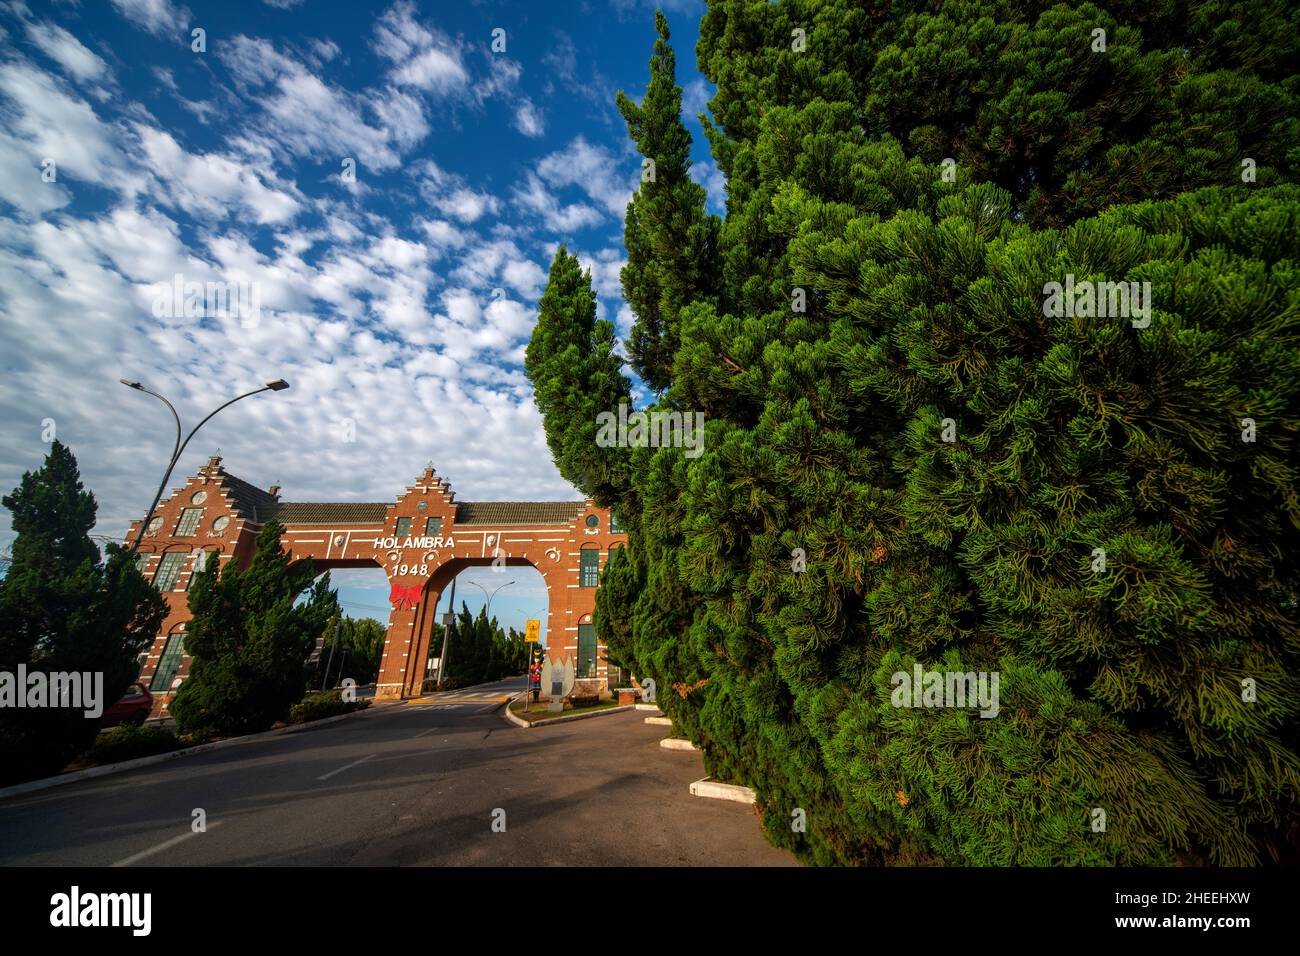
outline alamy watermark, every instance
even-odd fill
[[[170,283],[157,285],[152,306],[153,315],[157,318],[201,318],[205,317],[238,318],[242,328],[254,328],[259,325],[261,316],[261,284],[255,281],[213,282],[186,281],[182,273],[176,273]]]
[[[911,673],[900,671],[892,675],[890,684],[895,688],[890,699],[894,707],[927,708],[949,708],[980,707],[980,717],[987,719],[995,717],[999,711],[999,672],[924,671],[918,662]]]
[[[134,937],[150,936],[152,897],[150,892],[83,892],[74,884],[67,893],[57,893],[51,896],[50,926],[58,928],[101,927],[121,927],[130,928]]]
[[[600,426],[595,443],[600,447],[680,447],[686,449],[685,458],[696,459],[702,453],[704,441],[704,412],[630,412],[627,403],[620,403],[617,416],[609,411],[598,413],[596,423]]]
[[[1148,328],[1151,320],[1151,282],[1096,282],[1088,281],[1076,282],[1073,273],[1067,273],[1064,282],[1047,282],[1043,288],[1044,302],[1042,310],[1045,317],[1091,317],[1130,318],[1134,328]]]
[[[0,670],[0,708],[67,708],[83,710],[85,717],[95,719],[102,715],[104,702],[103,695],[104,676],[102,672],[28,672],[26,664],[18,664],[17,673]]]

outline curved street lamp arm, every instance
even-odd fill
[[[210,413],[198,423],[180,445],[173,459],[173,465],[177,461],[196,432],[208,421],[218,413],[230,405],[242,399],[271,389],[270,386],[263,386],[230,399]]]
[[[176,426],[176,437],[170,461],[150,508],[141,524],[140,529],[130,550],[133,554],[137,551],[147,526],[150,521],[172,472],[180,457],[197,431],[216,414],[230,405],[244,398],[269,390],[278,390],[289,387],[281,380],[237,396],[225,402],[200,421],[182,441],[180,420],[175,408],[166,398],[136,382],[122,381],[124,385],[153,396],[163,402],[171,412]]]
[[[175,461],[179,454],[181,447],[181,434],[182,428],[178,413],[170,401],[160,394],[138,384],[131,386],[139,391],[157,398],[165,404],[171,413],[173,417],[176,429],[176,435],[173,448],[172,460]]]
[[[137,551],[148,524],[156,508],[179,455],[181,447],[181,425],[178,413],[170,401],[160,394],[146,388],[138,383],[124,383],[137,390],[152,396],[164,403],[172,414],[176,429],[176,433],[171,460],[167,470],[160,483],[152,503],[142,522],[136,537],[131,547],[132,555]]]

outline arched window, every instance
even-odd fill
[[[165,645],[158,664],[150,683],[150,689],[153,694],[168,693],[184,654],[184,636],[185,624],[180,624],[169,637]]]
[[[580,552],[580,586],[586,588],[593,588],[598,586],[599,570],[599,548],[595,545],[584,545]]]
[[[579,678],[592,678],[597,676],[597,643],[595,631],[590,615],[585,615],[578,625],[578,650],[575,676]]]
[[[153,580],[155,587],[161,592],[166,592],[172,590],[180,574],[187,555],[185,551],[170,551],[162,555]]]

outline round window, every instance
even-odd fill
[[[206,501],[208,496],[206,491],[198,491],[192,496],[191,501],[194,505],[201,505]]]
[[[599,524],[599,516],[592,514],[594,515],[588,515],[586,519],[586,526],[590,528],[596,528]]]
[[[427,511],[428,505],[427,500],[420,500],[417,505],[417,510],[422,513]]]
[[[215,519],[212,526],[213,532],[223,532],[229,523],[229,517],[223,515]]]
[[[163,521],[163,517],[159,516],[151,519],[148,524],[147,529],[147,533],[154,534],[161,528]]]

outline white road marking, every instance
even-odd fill
[[[415,735],[412,739],[413,739],[425,736],[430,733],[435,732],[438,728],[430,728]]]
[[[319,781],[324,781],[335,775],[352,768],[373,758],[377,754],[371,754],[321,776],[316,779]]]
[[[149,849],[145,850],[112,864],[111,867],[126,867],[163,851],[199,834],[191,831],[165,841]],[[220,825],[223,821],[218,820],[206,826],[208,832]]]

